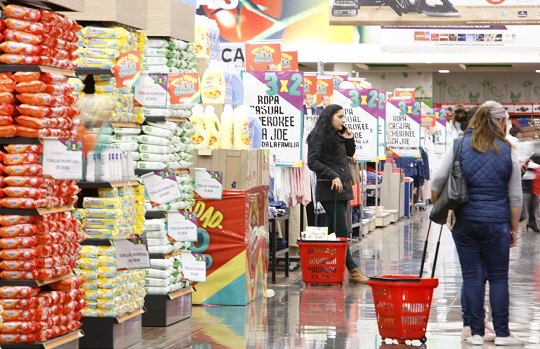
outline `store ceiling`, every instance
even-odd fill
[[[467,64],[445,63],[438,63],[434,64],[428,63],[389,64],[368,63],[352,63],[352,69],[360,73],[365,72],[432,72],[436,73],[440,70],[448,70],[452,73],[477,72],[495,73],[506,72],[529,72],[535,75],[535,71],[540,68],[540,63],[501,63],[497,64],[481,63]],[[301,63],[302,71],[317,71],[317,63]],[[332,71],[332,64],[325,64],[325,71]]]

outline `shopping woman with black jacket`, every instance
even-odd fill
[[[314,128],[307,138],[308,148],[308,166],[317,176],[316,197],[323,207],[326,213],[326,224],[330,233],[334,232],[334,216],[336,217],[335,232],[338,237],[348,237],[348,226],[346,220],[346,212],[347,202],[353,199],[352,186],[347,157],[353,156],[355,152],[354,134],[345,126],[345,117],[343,108],[335,103],[326,107],[322,112]],[[350,281],[361,283],[367,283],[368,279],[354,261],[347,246],[346,265],[349,272]]]

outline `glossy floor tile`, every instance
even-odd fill
[[[420,347],[422,342],[415,340],[400,345],[395,341],[382,341],[378,330],[372,290],[368,285],[320,286],[305,286],[301,277],[301,271],[290,272],[290,278],[285,278],[282,271],[278,273],[278,283],[272,284],[269,280],[268,287],[275,291],[275,296],[258,300],[244,307],[232,306],[194,307],[192,318],[166,328],[144,328],[143,342],[131,348],[194,348],[199,349],[222,348],[356,348],[362,349],[403,348]],[[387,274],[418,274],[429,220],[426,212],[417,212],[414,216],[368,234],[360,241],[352,241],[353,257],[369,277]],[[527,343],[517,348],[540,348],[540,252],[540,234],[522,232],[517,246],[511,250],[510,283],[510,330]],[[495,344],[486,342],[483,346],[472,346],[460,340],[461,322],[460,291],[462,281],[459,263],[452,238],[448,229],[443,228],[435,276],[440,283],[434,290],[425,347],[432,349],[473,348],[495,348]],[[438,224],[431,227],[424,277],[430,277],[439,229]],[[486,307],[489,318],[490,310],[486,299]]]

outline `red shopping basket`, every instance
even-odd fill
[[[349,238],[340,238],[336,241],[296,240],[300,250],[300,261],[302,269],[302,275],[303,281],[307,284],[342,284],[345,279],[345,269],[346,249],[350,242]]]
[[[438,278],[421,278],[411,275],[384,275],[380,277],[371,278],[368,282],[372,289],[379,332],[383,340],[387,338],[395,339],[401,344],[405,343],[405,340],[413,340],[417,339],[424,343],[427,341],[425,335],[431,307],[433,289],[438,286]]]

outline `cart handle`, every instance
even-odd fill
[[[374,281],[393,282],[420,282],[421,280],[421,278],[406,278],[402,279],[392,278],[374,277],[369,277],[369,279]]]

